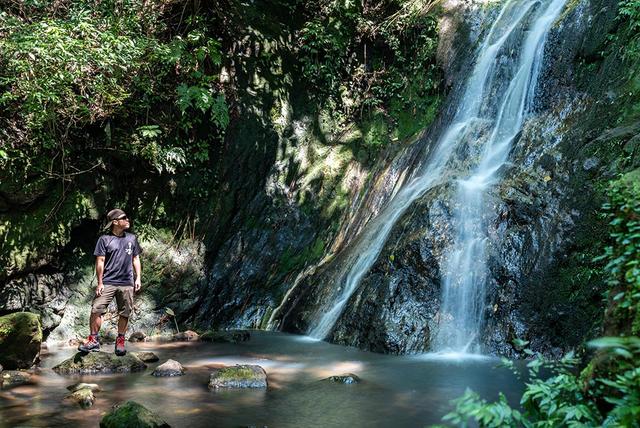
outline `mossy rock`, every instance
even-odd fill
[[[128,401],[123,404],[115,406],[113,410],[104,416],[100,423],[100,428],[119,428],[123,427],[132,428],[170,428],[169,424],[157,415],[138,403],[133,401]]]
[[[246,330],[231,330],[223,331],[225,330],[218,331],[210,330],[199,336],[201,341],[221,343],[237,343],[247,341],[250,339],[250,332]]]
[[[27,312],[18,312],[0,317],[0,353],[0,364],[6,369],[23,369],[30,368],[35,362],[39,354],[42,340],[42,331],[38,315]]]
[[[209,389],[230,388],[267,388],[267,376],[265,370],[261,367],[257,365],[236,365],[236,366],[217,368],[211,373],[208,385]]]
[[[96,352],[86,353],[78,352],[72,357],[53,367],[54,371],[60,374],[84,374],[107,373],[121,373],[141,371],[146,369],[147,365],[131,352],[123,356],[116,356],[115,354],[104,352]]]

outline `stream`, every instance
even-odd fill
[[[446,358],[427,355],[397,356],[371,353],[285,333],[252,331],[251,340],[239,344],[192,342],[159,342],[127,343],[128,351],[154,351],[160,358],[159,362],[149,364],[147,370],[140,373],[81,376],[58,375],[50,368],[76,353],[74,346],[52,347],[42,356],[41,369],[33,385],[15,387],[0,391],[0,427],[11,426],[55,427],[60,426],[96,427],[103,416],[114,404],[132,399],[157,413],[173,427],[239,427],[243,426],[270,427],[419,427],[441,422],[441,417],[452,409],[449,402],[470,387],[488,400],[496,399],[499,391],[505,393],[511,404],[516,405],[523,388],[521,382],[506,368],[498,368],[499,360],[491,358],[456,359],[454,355]],[[232,390],[212,392],[207,387],[210,369],[220,365],[258,364],[267,371],[269,387],[265,390]],[[99,384],[103,391],[97,392],[94,406],[86,410],[64,400],[68,386],[79,381]],[[187,369],[184,377],[158,378],[151,376],[152,369],[169,358],[180,361]],[[350,385],[319,381],[329,376],[350,372],[360,377],[361,383]],[[105,345],[102,349],[111,352],[113,345]]]

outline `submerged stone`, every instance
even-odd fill
[[[83,408],[88,408],[92,406],[95,401],[95,397],[91,388],[87,387],[86,388],[82,388],[74,391],[65,397],[65,398],[78,404]]]
[[[159,361],[159,357],[154,353],[149,351],[143,351],[139,352],[133,352],[133,355],[137,356],[140,360],[146,363],[149,362],[155,362]]]
[[[164,363],[158,366],[152,373],[153,376],[160,377],[167,377],[180,376],[184,375],[184,367],[178,362],[174,360],[170,359]]]
[[[360,383],[361,379],[356,375],[351,373],[348,373],[344,374],[331,376],[322,380],[326,381],[335,382],[333,383],[353,384]]]
[[[173,336],[173,340],[176,341],[195,341],[199,340],[199,336],[196,332],[189,330],[183,332],[177,333]]]
[[[33,374],[29,372],[24,371],[10,370],[4,370],[0,375],[0,388],[5,389],[13,387],[32,383],[32,378]]]
[[[210,379],[208,385],[209,389],[230,388],[267,388],[267,376],[265,371],[261,366],[255,365],[237,365],[215,369],[210,375]]]
[[[106,373],[121,373],[141,371],[146,369],[147,365],[136,356],[132,354],[128,354],[120,357],[114,354],[105,352],[96,352],[86,353],[78,352],[72,357],[53,367],[54,371],[60,374],[83,374]]]
[[[97,384],[91,383],[85,383],[81,382],[68,386],[67,389],[72,392],[73,392],[77,391],[81,389],[89,389],[94,392],[97,391],[101,391],[101,387]]]
[[[0,364],[6,369],[23,369],[30,368],[35,363],[40,351],[42,339],[42,331],[38,315],[27,312],[18,312],[0,317],[0,350]]]
[[[247,341],[250,339],[250,332],[246,330],[228,330],[226,331],[222,330],[218,331],[210,330],[200,335],[200,340],[203,341],[221,343],[237,343]]]
[[[140,404],[134,401],[128,401],[123,404],[115,406],[108,414],[104,416],[100,423],[100,428],[119,428],[124,427],[147,428],[170,428],[170,425],[159,416]]]

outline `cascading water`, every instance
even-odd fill
[[[326,311],[309,333],[313,337],[324,338],[328,335],[363,276],[367,273],[377,258],[393,226],[413,201],[435,186],[454,179],[457,184],[453,222],[454,226],[453,242],[443,264],[442,303],[440,314],[440,329],[435,342],[438,351],[450,350],[457,352],[479,351],[487,273],[486,252],[487,235],[485,217],[492,215],[490,207],[485,206],[483,194],[498,178],[497,172],[506,161],[512,142],[520,131],[526,114],[533,100],[547,33],[564,6],[566,0],[507,0],[485,38],[451,124],[441,135],[427,160],[389,202],[383,211],[365,229],[353,248],[356,260],[344,278],[344,285],[332,303],[331,309]]]

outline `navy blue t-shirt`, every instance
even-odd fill
[[[105,262],[103,276],[103,285],[134,286],[133,257],[139,255],[142,251],[134,234],[124,232],[123,236],[118,236],[111,234],[101,236],[98,240],[94,253],[95,256],[105,256]]]

